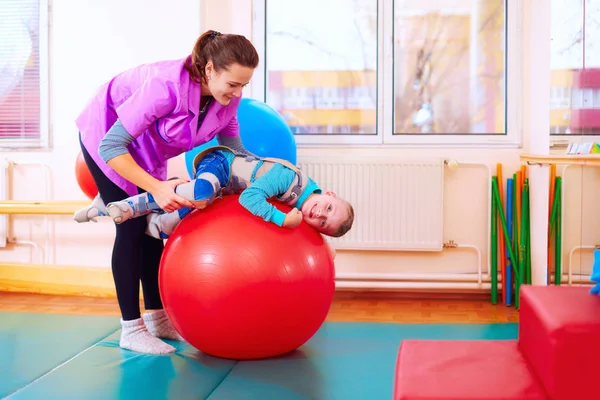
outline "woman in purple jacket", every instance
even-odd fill
[[[253,45],[244,36],[208,31],[198,38],[191,55],[183,59],[142,65],[121,73],[102,86],[77,119],[83,155],[99,190],[94,206],[77,212],[84,213],[144,191],[151,193],[160,207],[168,212],[192,205],[174,192],[175,186],[182,183],[182,179],[166,180],[167,160],[211,140],[216,136],[219,143],[246,153],[239,136],[239,127],[236,115],[243,88],[250,80],[260,59]],[[120,340],[120,347],[143,353],[160,354],[172,352],[176,349],[159,338],[182,340],[165,314],[158,287],[158,268],[163,249],[163,242],[146,235],[146,218],[137,218],[116,226],[116,236],[112,254],[112,269],[121,315],[122,334]],[[142,317],[139,305],[139,284],[141,278],[146,312]]]

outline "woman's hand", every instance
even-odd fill
[[[186,179],[177,178],[172,180],[158,182],[155,187],[150,193],[153,195],[156,202],[160,208],[167,212],[172,212],[184,207],[194,208],[193,204],[188,200],[180,196],[175,193],[175,187],[183,183],[190,182]]]
[[[180,196],[175,193],[175,187],[180,184],[188,181],[184,179],[177,179],[166,181],[162,181],[158,180],[146,172],[137,164],[129,153],[117,156],[108,161],[108,165],[112,168],[125,179],[153,195],[160,208],[170,213],[183,207],[194,207],[191,202]]]

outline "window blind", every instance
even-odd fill
[[[39,29],[40,7],[39,0],[0,0],[0,143],[5,139],[36,139],[40,137],[40,84]]]

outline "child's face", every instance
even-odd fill
[[[308,198],[301,208],[304,221],[313,228],[326,235],[330,236],[336,233],[342,224],[348,217],[348,208],[345,202],[337,197],[334,192],[326,192],[323,194],[314,194]]]

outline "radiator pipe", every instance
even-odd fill
[[[491,232],[491,217],[492,209],[491,211],[492,195],[492,175],[493,177],[492,168],[488,164],[476,162],[470,162],[451,160],[444,160],[444,162],[452,171],[459,167],[467,165],[483,167],[487,169],[488,175],[488,180],[487,184],[488,188],[487,193],[487,203],[486,201],[487,209],[487,228],[486,232],[488,232],[487,237],[487,277],[491,280],[491,260],[490,256],[491,252],[491,238],[489,232]]]
[[[568,276],[568,284],[571,285],[572,283],[572,267],[571,263],[573,254],[576,249],[594,249],[598,247],[590,245],[580,245],[573,247],[569,253]],[[564,167],[562,171],[561,194],[561,207],[565,208],[564,207],[565,201],[565,197],[567,192],[566,187],[566,173],[567,169],[575,164],[569,164]],[[560,217],[561,231],[564,232],[565,227],[565,219]],[[565,235],[562,235],[561,240],[560,246],[564,249]],[[584,165],[580,165],[583,174]],[[591,276],[591,274],[584,274],[587,276]],[[561,274],[561,283],[562,281],[562,272]],[[581,281],[581,274],[580,275],[580,283]]]
[[[32,241],[26,240],[18,240],[13,238],[9,238],[6,242],[17,246],[27,246],[32,247],[37,255],[38,262],[41,263],[43,262],[43,255],[44,253],[36,243]]]
[[[491,283],[485,283],[481,285],[475,282],[392,282],[376,282],[354,281],[336,281],[336,289],[341,289],[345,288],[350,289],[435,289],[458,290],[462,290],[466,289],[473,290],[484,290],[491,289]]]
[[[402,273],[340,273],[336,274],[336,279],[345,280],[387,280],[391,281],[398,280],[421,280],[425,281],[430,280],[463,281],[472,281],[476,276],[476,281],[481,286],[483,282],[482,260],[481,251],[477,246],[469,244],[458,244],[451,240],[444,244],[444,248],[457,248],[474,249],[477,254],[478,264],[477,273],[467,273],[463,274],[455,273],[436,273],[424,274]],[[491,273],[487,277],[488,281],[491,280]]]
[[[342,281],[397,281],[406,281],[437,282],[441,281],[454,282],[477,282],[479,285],[484,283],[479,274],[475,273],[454,274],[446,273],[362,273],[336,273],[336,279]]]
[[[599,248],[599,246],[593,245],[579,245],[572,248],[569,253],[568,272],[568,284],[572,286],[572,258],[575,251],[579,249],[592,249],[594,250]],[[581,276],[590,276],[591,278],[591,274],[585,274],[579,273],[581,274],[578,274],[580,278],[580,283],[581,281]],[[561,283],[563,277],[561,273]]]
[[[39,167],[42,173],[44,182],[44,186],[45,200],[48,201],[52,200],[54,196],[53,193],[52,170],[48,164],[40,163],[33,160],[31,161],[11,161],[9,163],[9,190],[12,190],[13,170],[14,166],[30,166]],[[55,223],[48,215],[44,215],[44,222],[46,233],[45,242],[44,263],[49,264],[55,261],[56,248],[55,231]],[[51,261],[49,258],[50,237],[52,237],[52,255],[53,259]],[[11,233],[12,226],[7,230]],[[9,221],[9,225],[12,225],[12,221]]]

